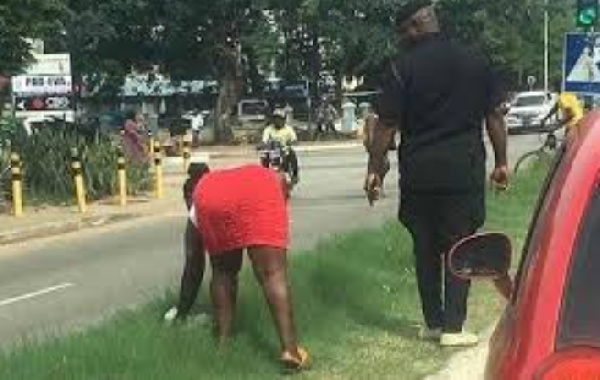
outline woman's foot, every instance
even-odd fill
[[[310,365],[311,360],[308,351],[301,347],[297,347],[294,353],[290,350],[285,351],[281,356],[280,361],[284,367],[285,370],[294,371],[301,371],[307,369]]]

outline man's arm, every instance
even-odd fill
[[[374,125],[372,138],[368,147],[369,156],[368,167],[368,173],[365,185],[365,190],[367,194],[367,198],[371,207],[378,199],[382,184],[381,173],[383,173],[385,169],[385,158],[390,146],[390,141],[394,138],[396,131],[395,126],[382,124],[379,122]]]
[[[398,127],[391,125],[386,125],[379,122],[374,124],[371,141],[368,148],[369,154],[369,162],[368,166],[369,174],[380,174],[384,166],[386,153],[389,151],[390,143],[395,136]]]
[[[289,128],[290,140],[290,144],[293,144],[297,143],[298,139],[297,135],[293,127],[287,127]]]
[[[270,139],[270,127],[268,127],[263,131],[263,135],[262,140],[263,144],[265,144],[269,143]]]
[[[543,127],[547,122],[548,120],[557,114],[559,110],[559,106],[558,102],[557,102],[546,116],[543,118],[541,123]]]
[[[500,189],[506,189],[509,181],[508,174],[507,143],[507,132],[504,118],[500,108],[496,108],[486,116],[486,125],[488,134],[494,150],[495,158],[495,169],[491,177],[493,183]]]
[[[572,108],[568,107],[567,107],[563,110],[564,116],[563,114],[563,118],[560,122],[560,125],[555,129],[557,129],[570,123],[575,116],[575,113],[574,113]]]
[[[374,127],[376,123],[377,119],[376,118],[373,114],[369,114],[365,119],[363,135],[363,144],[365,148],[369,151],[369,148],[371,144]]]

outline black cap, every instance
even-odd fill
[[[401,24],[406,21],[416,13],[423,8],[428,7],[433,5],[432,0],[409,0],[401,6],[397,11],[395,15],[395,20],[396,24]]]

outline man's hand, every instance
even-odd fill
[[[506,191],[508,188],[510,179],[508,167],[506,166],[500,166],[495,168],[490,178],[492,185],[496,191]]]
[[[369,173],[366,178],[364,187],[370,207],[373,207],[375,202],[378,201],[381,193],[381,183],[382,183],[380,175],[372,173]]]

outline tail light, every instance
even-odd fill
[[[542,367],[535,377],[535,380],[600,380],[600,351],[595,349],[581,347],[570,349],[565,351],[559,352],[549,359]]]

